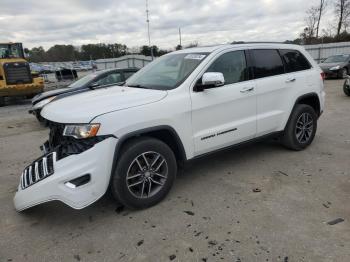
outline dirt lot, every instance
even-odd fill
[[[88,208],[78,211],[69,208],[57,202],[41,205],[22,213],[16,213],[12,201],[22,169],[40,154],[39,145],[47,138],[47,132],[26,112],[30,104],[27,100],[18,105],[10,105],[0,109],[0,261],[214,261],[350,261],[350,98],[344,96],[341,89],[342,81],[333,80],[326,82],[327,98],[326,110],[319,122],[319,128],[314,143],[304,152],[288,151],[272,141],[255,144],[240,149],[226,151],[197,161],[190,166],[178,178],[173,189],[165,200],[155,207],[141,211],[122,210],[111,198],[106,196]],[[344,222],[332,226],[326,223],[337,218],[344,218]],[[253,192],[253,188],[259,188],[262,192]]]

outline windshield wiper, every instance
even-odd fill
[[[138,84],[134,84],[136,85],[127,85],[127,87],[139,88],[148,89],[149,89],[149,87]]]

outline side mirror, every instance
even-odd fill
[[[93,89],[99,86],[99,83],[97,82],[95,82],[89,85],[89,87]]]
[[[194,91],[199,92],[204,91],[204,89],[206,89],[218,87],[222,86],[225,84],[225,80],[223,74],[220,72],[207,72],[205,73],[204,73],[201,79],[201,83],[200,80],[199,80],[196,85]]]

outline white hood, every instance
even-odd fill
[[[167,91],[148,89],[134,88],[124,87],[112,87],[94,90],[83,93],[70,96],[52,102],[43,108],[41,114],[44,118],[54,122],[63,123],[89,123],[94,118],[99,115],[111,112],[152,103],[161,100],[167,95]]]

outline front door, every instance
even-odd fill
[[[192,121],[193,135],[195,150],[195,155],[203,154],[218,149],[222,148],[254,138],[256,134],[256,114],[257,112],[255,80],[248,80],[248,72],[245,51],[230,51],[219,56],[209,67],[206,72],[222,72],[226,81],[224,86],[204,90],[203,92],[197,92],[191,91],[192,107]]]

